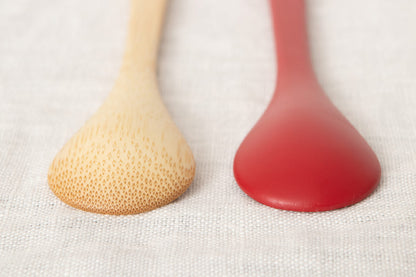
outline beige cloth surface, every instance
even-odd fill
[[[362,202],[349,208],[323,213],[299,213],[276,210],[257,203],[242,192],[232,177],[232,160],[238,145],[264,110],[273,92],[276,72],[271,26],[267,0],[175,0],[170,2],[160,51],[159,74],[162,97],[193,150],[197,164],[196,178],[188,191],[174,203],[147,213],[131,216],[109,216],[92,214],[74,209],[60,202],[49,190],[46,179],[48,167],[57,151],[99,106],[109,91],[117,75],[122,56],[129,12],[128,1],[100,0],[40,1],[0,1],[0,276],[330,276],[416,276],[416,0],[350,0],[308,0],[309,27],[313,59],[318,76],[327,94],[370,143],[380,159],[383,175],[379,190]]]

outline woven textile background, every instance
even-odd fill
[[[129,0],[76,0],[64,1],[42,0],[0,1],[0,276],[291,276],[416,276],[416,1],[412,0],[308,0],[309,31],[314,65],[320,81],[330,98],[366,138],[379,157],[384,174],[378,190],[363,202],[341,210],[319,213],[299,213],[276,210],[257,203],[242,192],[232,177],[232,161],[237,147],[266,107],[274,89],[276,70],[270,15],[267,0],[173,0],[168,7],[165,27],[160,49],[159,72],[161,94],[170,112],[192,148],[198,165],[195,180],[187,192],[175,202],[154,211],[132,216],[106,216],[79,211],[60,202],[47,187],[47,170],[54,156],[62,146],[100,105],[110,90],[118,72],[124,47],[129,11]]]

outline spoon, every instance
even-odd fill
[[[234,173],[236,181],[244,192],[257,201],[274,208],[297,211],[325,211],[345,207],[360,201],[369,195],[376,187],[380,178],[381,171],[378,159],[368,144],[358,132],[329,100],[318,83],[313,71],[308,51],[307,38],[304,15],[305,5],[303,0],[270,0],[274,24],[275,43],[277,48],[278,80],[276,89],[271,101],[265,112],[241,144],[236,154],[234,162]]]
[[[158,90],[156,72],[157,49],[165,10],[166,0],[131,0],[131,16],[126,48],[120,73],[113,89],[101,107],[69,141],[56,156],[48,172],[48,180],[51,190],[63,201],[72,206],[86,211],[109,214],[132,214],[147,211],[167,204],[180,196],[192,182],[195,170],[195,163],[190,148],[171,118],[161,99]]]

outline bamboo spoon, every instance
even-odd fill
[[[347,206],[362,200],[374,190],[379,182],[381,171],[377,157],[363,138],[329,100],[319,85],[313,72],[309,57],[305,24],[303,0],[270,0],[273,15],[278,64],[278,81],[275,93],[266,111],[244,140],[236,154],[234,162],[234,175],[241,189],[257,201],[275,208],[299,211],[319,211],[330,210]]]
[[[144,212],[167,204],[180,196],[192,182],[195,170],[195,164],[191,150],[169,115],[158,93],[156,71],[157,49],[165,10],[166,0],[131,0],[131,16],[127,44],[120,73],[113,89],[101,107],[69,141],[56,156],[49,170],[48,177],[50,188],[64,202],[72,206],[86,211],[109,214],[130,214]]]

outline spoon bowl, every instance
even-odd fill
[[[276,208],[297,211],[326,211],[351,205],[365,198],[376,188],[380,178],[381,170],[377,157],[369,145],[352,125],[330,101],[316,80],[311,67],[307,50],[303,11],[305,6],[302,0],[271,0],[274,21],[279,73],[276,91],[266,111],[241,144],[236,154],[234,162],[234,172],[235,178],[241,189],[254,199],[266,205]]]
[[[101,107],[69,141],[56,156],[49,169],[48,180],[51,190],[64,202],[76,208],[91,212],[122,215],[140,213],[166,205],[180,196],[191,184],[195,171],[195,163],[191,150],[170,116],[159,94],[156,71],[157,47],[161,30],[166,0],[131,0],[131,16],[126,49],[120,73],[113,89]]]

